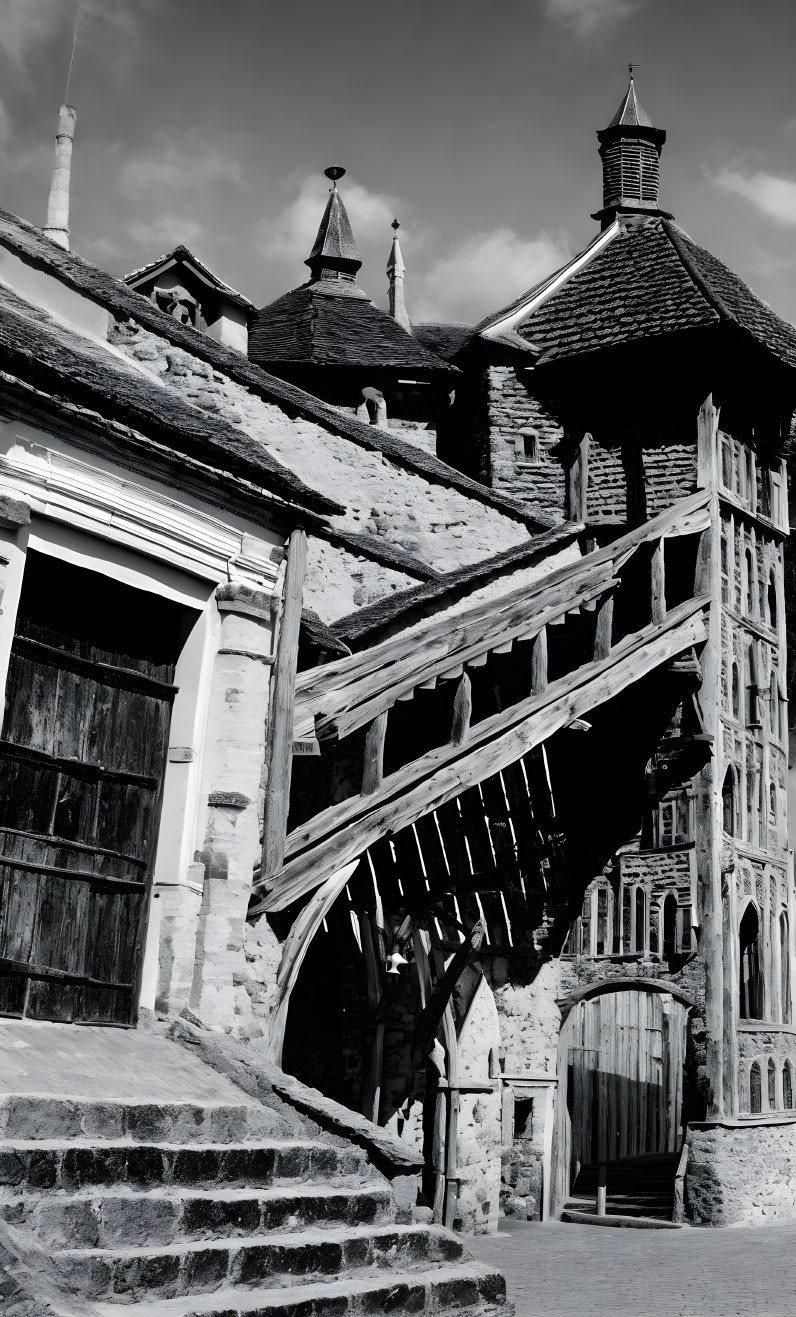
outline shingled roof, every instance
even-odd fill
[[[129,317],[247,387],[255,394],[290,414],[320,425],[364,449],[382,453],[386,460],[421,475],[430,482],[453,488],[535,530],[544,524],[541,518],[530,513],[520,501],[469,478],[395,433],[360,421],[337,410],[294,385],[264,371],[245,356],[188,325],[182,325],[124,283],[49,239],[39,228],[0,208],[0,246],[12,250],[26,263],[48,270],[63,284],[88,297],[118,316]]]
[[[326,514],[342,511],[338,504],[309,487],[268,453],[264,445],[229,423],[185,402],[181,396],[142,370],[93,341],[76,334],[41,309],[30,304],[11,289],[0,285],[0,358],[5,389],[26,386],[25,399],[45,409],[53,399],[63,414],[83,422],[88,429],[108,426],[120,445],[141,446],[135,432],[156,445],[161,457],[179,454],[200,470],[210,470],[271,493],[293,505]]]
[[[267,367],[271,363],[285,362],[343,366],[364,366],[450,373],[456,369],[430,351],[388,314],[375,306],[359,288],[340,279],[306,283],[284,295],[258,312],[249,335],[249,358]]]
[[[796,328],[784,321],[720,260],[705,250],[670,220],[658,216],[615,221],[578,257],[522,297],[478,326],[478,331],[484,338],[495,338],[510,328],[535,345],[540,363],[560,360],[636,341],[725,322],[733,322],[786,365],[796,368]]]

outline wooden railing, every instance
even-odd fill
[[[666,541],[704,532],[709,528],[708,492],[700,491],[602,549],[554,571],[536,583],[507,591],[504,595],[434,617],[363,651],[297,676],[294,739],[317,735],[322,744],[366,728],[361,792],[321,810],[286,836],[282,866],[261,872],[254,886],[269,893],[251,911],[284,909],[359,856],[380,837],[392,835],[521,758],[527,751],[654,669],[706,639],[705,612],[710,597],[683,583],[681,569],[667,607]],[[449,740],[385,775],[384,750],[391,708],[451,678],[458,681]],[[521,641],[530,642],[530,695],[473,724],[469,670],[477,668]],[[595,613],[591,660],[552,676],[549,660],[548,630],[581,613]],[[629,562],[644,548],[647,553],[648,622],[627,633],[618,621],[637,606],[639,571],[627,578]]]

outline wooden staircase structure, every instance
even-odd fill
[[[447,1055],[448,1149],[455,1133],[456,1039],[450,997],[473,956],[512,954],[521,945],[536,951],[557,917],[564,930],[580,897],[565,854],[579,823],[572,819],[569,839],[555,808],[545,752],[565,730],[640,689],[676,691],[692,703],[692,725],[676,753],[705,755],[707,747],[695,694],[702,674],[696,653],[708,637],[715,554],[710,492],[705,489],[685,498],[633,530],[530,582],[462,600],[401,629],[400,616],[369,646],[296,675],[294,702],[274,715],[294,718],[278,742],[314,747],[315,755],[294,759],[290,814],[266,811],[262,871],[256,874],[249,918],[286,912],[283,952],[269,1046],[271,1059],[280,1062],[289,1001],[305,956],[318,928],[359,926],[375,1033],[362,1104],[363,1114],[378,1122],[384,1022],[396,983],[384,977],[385,958],[395,949],[415,958],[422,986],[423,1008],[414,1043],[414,1062],[421,1065],[440,1037]],[[447,1188],[435,1194],[435,1218],[452,1225],[457,1173],[448,1153]],[[325,786],[341,761],[355,790],[334,802]]]

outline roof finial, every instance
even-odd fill
[[[406,309],[404,297],[404,279],[405,269],[398,237],[398,231],[400,224],[396,217],[392,222],[391,227],[394,233],[391,251],[387,267],[389,298],[389,313],[407,332],[411,332],[411,322]]]
[[[332,181],[332,187],[329,191],[337,191],[337,180],[346,174],[346,169],[338,165],[334,165],[326,168],[324,171],[325,176]]]

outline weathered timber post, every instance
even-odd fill
[[[269,878],[282,867],[288,814],[292,761],[293,715],[303,588],[306,566],[306,532],[296,528],[289,537],[282,609],[277,639],[266,750],[267,775],[264,806],[262,862],[262,878]]]
[[[651,561],[651,622],[660,623],[664,621],[666,616],[665,589],[665,572],[664,549],[665,540],[662,538],[656,542]]]
[[[548,675],[548,645],[547,628],[543,627],[534,639],[531,658],[531,693],[534,695],[543,693],[547,687]]]
[[[698,873],[698,921],[701,929],[700,950],[705,962],[706,1000],[705,1008],[707,1037],[706,1066],[711,1093],[708,1116],[720,1118],[731,1111],[735,1101],[734,1002],[732,998],[732,980],[724,972],[724,930],[721,863],[721,837],[722,833],[719,704],[721,668],[721,612],[720,511],[718,495],[718,411],[710,394],[700,408],[697,425],[698,483],[709,492],[709,526],[701,535],[696,569],[695,594],[710,594],[708,637],[701,658],[702,673],[701,706],[706,732],[714,738],[715,754],[697,777],[695,845]]]
[[[383,777],[383,769],[384,749],[388,718],[388,712],[384,711],[376,717],[368,727],[365,739],[363,773],[361,791],[362,795],[372,794],[381,788]]]
[[[467,739],[469,733],[472,708],[472,695],[470,678],[465,670],[460,678],[454,699],[451,740],[454,745],[462,745]]]

